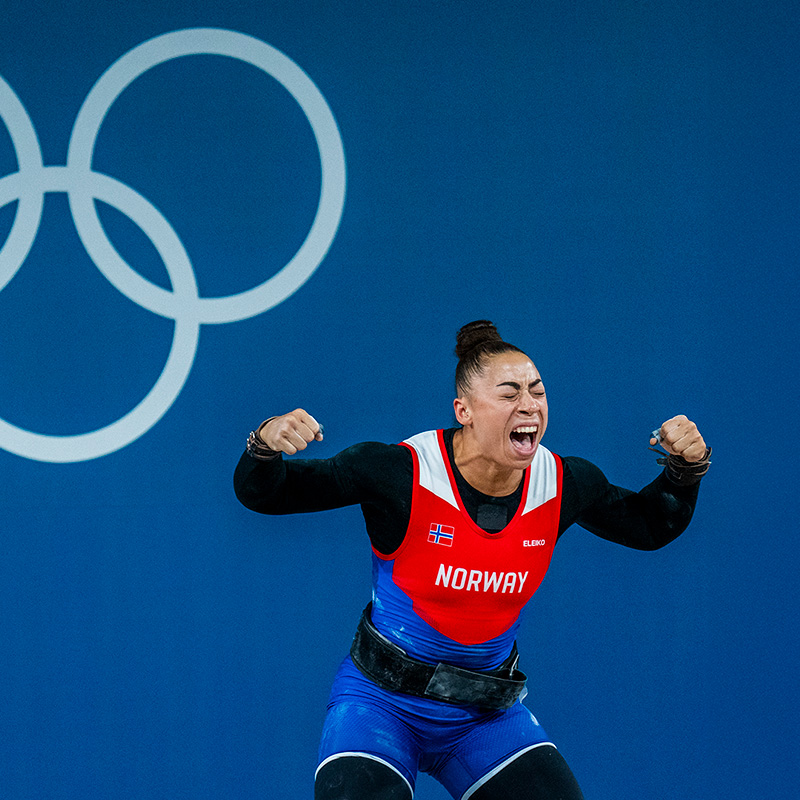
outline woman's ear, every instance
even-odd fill
[[[455,415],[457,422],[463,426],[468,424],[470,422],[471,418],[470,412],[467,404],[465,398],[456,398],[453,402]]]

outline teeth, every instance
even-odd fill
[[[538,433],[538,426],[519,426],[514,429],[513,432],[518,433]]]

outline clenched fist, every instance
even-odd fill
[[[682,457],[689,462],[701,461],[705,456],[707,449],[705,442],[696,425],[684,415],[678,415],[663,423],[650,439],[650,444],[654,445],[658,443],[670,454]]]
[[[323,435],[321,426],[312,416],[302,409],[297,409],[289,413],[269,419],[260,426],[257,432],[258,438],[271,450],[291,455],[306,448],[311,441],[322,441]]]

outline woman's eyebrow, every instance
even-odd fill
[[[500,382],[502,383],[497,384],[496,388],[504,386],[508,386],[513,388],[518,391],[522,387],[519,383],[512,381]],[[530,389],[542,383],[541,377],[528,384],[528,388]]]

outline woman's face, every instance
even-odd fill
[[[530,464],[547,426],[548,408],[544,387],[537,369],[524,353],[509,352],[490,357],[485,363],[483,371],[473,379],[469,392],[454,401],[456,418],[477,446],[480,456],[500,467],[525,470]]]

